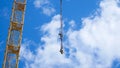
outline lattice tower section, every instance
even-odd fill
[[[6,48],[4,56],[3,67],[1,68],[18,68],[19,55],[21,42],[22,37],[22,33],[24,21],[24,17],[26,5],[26,0],[14,0],[12,10],[12,14],[10,20],[10,25],[8,35],[6,46]]]

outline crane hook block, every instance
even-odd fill
[[[62,48],[61,50],[60,48],[60,53],[63,54],[64,53]]]

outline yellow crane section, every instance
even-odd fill
[[[6,46],[6,50],[5,51],[3,64],[2,68],[18,68],[19,55],[21,42],[22,37],[22,33],[24,21],[24,17],[26,5],[26,0],[14,0],[13,6],[12,9],[12,14],[10,20],[10,25],[8,35]]]

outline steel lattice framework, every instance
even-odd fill
[[[12,14],[10,20],[10,25],[8,35],[6,46],[5,55],[4,53],[4,58],[3,67],[1,68],[18,68],[19,55],[21,42],[22,37],[22,33],[24,21],[24,17],[26,5],[26,0],[14,0],[13,6],[12,9]]]

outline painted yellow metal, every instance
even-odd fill
[[[18,68],[18,64],[19,56],[20,48],[22,36],[22,33],[24,21],[24,16],[26,5],[26,0],[14,0],[13,6],[12,9],[12,14],[10,20],[10,28],[9,29],[7,41],[6,48],[4,56],[4,59],[2,68]]]

